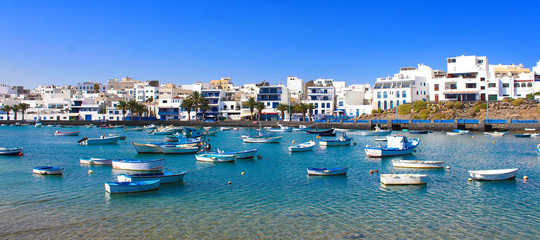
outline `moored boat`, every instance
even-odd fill
[[[469,173],[471,178],[475,180],[499,180],[514,179],[517,174],[517,168],[513,168],[515,169],[508,169],[486,170],[470,170]]]
[[[196,153],[200,150],[200,146],[194,146],[190,144],[160,144],[158,146],[164,154],[183,154]]]
[[[232,127],[221,127],[220,130],[223,131],[228,131],[232,130]]]
[[[229,154],[209,153],[203,153],[201,154],[195,155],[197,161],[216,162],[234,162],[237,156]]]
[[[188,127],[184,127],[183,134],[185,137],[190,138],[195,138],[204,136],[204,133],[196,129]]]
[[[54,134],[54,136],[78,136],[80,132],[81,131],[65,132],[60,132],[57,130]]]
[[[21,148],[0,148],[0,155],[21,155],[22,151],[23,151],[23,147],[19,147]]]
[[[112,159],[96,158],[80,158],[80,162],[81,164],[98,165],[112,165]]]
[[[290,146],[288,148],[290,152],[298,152],[309,151],[313,150],[313,149],[316,144],[314,141],[308,141],[310,142],[306,142]]]
[[[315,129],[317,130],[307,130],[305,131],[309,134],[326,134],[333,133],[334,129],[325,129],[321,130]]]
[[[341,133],[337,133],[336,138],[327,140],[323,139],[320,140],[319,143],[322,146],[339,146],[350,145],[352,138],[347,136],[344,132],[339,132]]]
[[[103,135],[99,138],[92,138],[84,137],[77,142],[81,145],[94,145],[109,144],[113,144],[117,143],[120,139],[122,137],[118,136],[107,136]]]
[[[142,131],[145,129],[142,127],[124,127],[124,131]]]
[[[147,129],[153,130],[151,129],[155,129],[158,127],[154,124],[149,124],[151,125],[147,125],[142,128]]]
[[[281,125],[279,125],[278,124],[279,128],[272,128],[268,129],[268,131],[273,132],[291,132],[292,130],[292,128],[287,126]]]
[[[147,191],[151,190],[158,189],[160,185],[160,181],[159,179],[157,180],[142,181],[128,182],[105,182],[105,190],[110,193],[127,193]]]
[[[187,171],[175,171],[173,172],[148,173],[136,174],[123,174],[117,175],[117,178],[118,182],[134,182],[141,181],[156,180],[160,180],[160,183],[163,184],[177,182],[182,181],[184,178],[185,174],[187,174]]]
[[[41,167],[37,167],[33,168],[33,172],[34,174],[51,175],[62,175],[63,173],[64,168],[62,168],[54,166],[39,166]]]
[[[394,167],[411,168],[443,168],[444,166],[444,161],[427,161],[407,160],[393,160],[392,163]]]
[[[427,134],[430,132],[427,130],[409,130],[409,133],[414,134]]]
[[[381,173],[380,178],[381,183],[388,185],[413,185],[426,184],[427,182],[428,175],[420,174],[382,174]]]
[[[420,139],[416,139],[408,140],[405,136],[397,135],[387,136],[387,145],[383,147],[381,146],[377,147],[365,146],[365,152],[367,156],[374,157],[396,156],[400,155],[411,154],[418,145],[420,143]]]
[[[218,151],[214,153],[220,154],[231,155],[235,155],[236,157],[236,159],[243,159],[254,158],[256,155],[258,151],[258,149],[251,149],[233,152],[226,152],[219,149],[216,150]]]
[[[247,137],[242,139],[244,143],[279,143],[281,140],[282,136],[278,136],[272,137],[273,136],[269,136],[265,137]]]
[[[515,134],[514,136],[517,138],[531,138],[532,134],[527,134],[527,133],[525,134]]]
[[[307,168],[308,175],[331,176],[334,175],[342,175],[347,174],[348,168],[349,167],[339,167],[337,168]]]
[[[463,132],[446,132],[447,135],[464,135],[467,133]]]
[[[392,130],[388,130],[382,129],[377,125],[375,126],[375,130],[371,131],[366,131],[361,133],[361,135],[374,136],[381,136],[391,134]]]
[[[144,159],[116,159],[111,162],[113,163],[112,164],[113,168],[117,169],[132,170],[149,171],[156,170],[160,170],[163,168],[163,164],[165,160],[165,159],[146,160]]]
[[[140,154],[148,154],[159,153],[163,153],[162,148],[157,144],[152,144],[150,143],[144,144],[132,142],[132,144],[136,151]]]

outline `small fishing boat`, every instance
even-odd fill
[[[491,136],[496,137],[503,137],[509,133],[510,132],[493,132],[491,135]]]
[[[196,155],[195,156],[197,160],[197,161],[214,162],[234,162],[237,156],[230,154],[209,153],[208,153],[205,153]]]
[[[57,167],[53,166],[39,166],[41,167],[37,167],[33,168],[33,172],[34,174],[51,175],[62,175],[63,173],[64,168]]]
[[[127,136],[122,136],[119,134],[108,133],[107,136],[112,137],[119,137],[119,140],[126,140]]]
[[[517,138],[531,138],[532,134],[531,134],[525,133],[527,134],[516,134],[514,135],[516,139]]]
[[[112,129],[115,127],[111,126],[98,126],[99,129]]]
[[[531,138],[536,138],[540,137],[540,134],[538,133],[532,133],[531,136]]]
[[[292,130],[292,128],[287,126],[281,125],[279,125],[278,124],[279,128],[272,128],[268,129],[268,131],[273,132],[291,132]]]
[[[42,122],[39,121],[35,123],[35,127],[43,127],[43,126]]]
[[[317,130],[307,130],[305,131],[309,134],[326,134],[333,133],[334,129],[325,129],[321,130],[315,129]]]
[[[144,144],[132,142],[133,147],[134,147],[138,154],[148,154],[163,153],[162,148],[157,144],[152,144],[150,143]]]
[[[381,136],[390,134],[393,131],[391,130],[387,130],[381,129],[377,124],[375,127],[375,130],[371,131],[366,131],[361,133],[361,135],[372,136]]]
[[[147,129],[148,129],[152,130],[157,128],[158,127],[154,124],[149,124],[151,125],[147,125],[142,128]]]
[[[299,126],[298,128],[294,128],[291,130],[296,131],[305,131],[309,128],[307,126],[303,125],[299,125]]]
[[[190,138],[195,138],[204,136],[204,133],[196,129],[188,127],[184,127],[183,134],[185,137]]]
[[[517,168],[513,169],[508,169],[486,170],[473,170],[469,171],[470,177],[475,180],[499,180],[514,179],[517,174]]]
[[[339,146],[350,145],[352,138],[347,136],[344,132],[340,132],[339,134],[338,132],[335,139],[327,140],[320,140],[319,143],[322,146]]]
[[[352,129],[337,128],[334,128],[334,132],[350,132],[355,130]]]
[[[538,144],[537,147],[537,152],[540,153],[540,144]]]
[[[313,150],[313,149],[316,144],[314,141],[308,141],[310,142],[306,142],[290,146],[288,148],[290,152],[300,152]]]
[[[443,168],[444,166],[444,161],[427,161],[407,160],[393,160],[392,163],[394,167],[409,168]]]
[[[457,129],[453,129],[453,132],[465,133],[469,133],[469,130]]]
[[[93,128],[94,126],[94,124],[89,124],[84,126],[86,126],[86,128]]]
[[[336,168],[307,168],[308,175],[328,176],[337,175],[343,175],[347,174],[348,167],[340,167]]]
[[[21,155],[23,148],[21,147],[19,148],[0,148],[0,155]]]
[[[464,135],[467,133],[463,132],[446,132],[447,135]]]
[[[258,151],[258,149],[251,149],[233,152],[226,152],[219,149],[218,148],[216,152],[209,152],[209,154],[216,154],[235,155],[236,157],[236,159],[245,159],[254,158],[256,155]]]
[[[124,127],[124,131],[142,131],[145,129],[142,127],[133,127],[127,128],[129,127]]]
[[[96,158],[80,158],[80,162],[81,164],[98,165],[112,165],[112,159]]]
[[[324,137],[336,136],[336,133],[332,132],[328,132],[324,133],[321,133],[317,136]]]
[[[99,138],[92,138],[84,137],[77,142],[81,145],[96,145],[109,144],[113,144],[117,143],[120,139],[122,137],[118,136],[107,136],[103,135]]]
[[[162,153],[167,154],[183,154],[196,153],[200,150],[200,146],[194,146],[190,144],[186,145],[178,144],[160,144],[162,145],[158,145],[158,146],[161,150]]]
[[[112,161],[112,165],[114,169],[132,170],[149,171],[156,170],[160,170],[163,168],[163,164],[165,160],[165,159],[146,160],[144,159],[116,159]]]
[[[388,140],[385,138],[377,138],[373,140],[376,142],[385,142]]]
[[[242,139],[244,143],[279,143],[281,140],[282,136],[278,136],[272,137],[273,136],[269,136],[267,137],[250,137],[244,138]]]
[[[414,134],[427,134],[430,132],[427,130],[410,130],[409,133]]]
[[[131,174],[123,174],[117,175],[117,178],[118,182],[132,182],[143,181],[156,180],[160,180],[160,184],[163,184],[177,182],[182,181],[187,171],[176,171],[172,172],[154,173]]]
[[[221,127],[220,130],[223,131],[228,131],[232,130],[232,127]]]
[[[210,130],[214,127],[208,126],[207,127],[203,127],[204,130]]]
[[[537,129],[533,128],[526,128],[523,130],[528,131],[534,131]]]
[[[158,189],[160,185],[160,181],[159,179],[157,180],[142,181],[130,182],[105,182],[105,190],[110,193],[127,193],[147,191],[151,190]]]
[[[420,174],[381,174],[380,176],[380,180],[382,184],[389,185],[415,185],[426,184],[428,175]]]
[[[54,136],[78,136],[80,132],[81,131],[65,132],[60,132],[57,130],[54,134]]]
[[[405,136],[399,135],[386,136],[387,141],[387,145],[383,147],[381,146],[377,147],[365,146],[365,152],[367,156],[374,157],[399,156],[400,155],[411,154],[418,145],[420,143],[420,139],[416,139],[408,140]]]

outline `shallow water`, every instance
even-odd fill
[[[404,134],[410,137],[421,138],[421,144],[413,155],[390,158],[366,158],[362,147],[373,142],[376,136],[362,136],[357,132],[350,133],[357,145],[325,148],[318,145],[313,152],[289,153],[287,148],[294,139],[297,143],[317,139],[303,132],[283,133],[282,144],[247,144],[242,142],[240,135],[255,133],[254,129],[220,132],[209,140],[213,147],[228,151],[258,148],[262,159],[238,160],[234,163],[200,163],[191,155],[137,155],[130,142],[162,141],[163,136],[151,136],[146,132],[125,132],[120,129],[101,130],[81,127],[63,128],[59,131],[81,131],[81,137],[53,137],[56,128],[12,127],[0,127],[0,147],[24,147],[24,157],[0,156],[0,234],[1,239],[72,238],[117,238],[232,239],[353,239],[358,238],[381,239],[411,238],[434,239],[462,238],[489,239],[534,239],[540,235],[540,170],[540,158],[535,149],[540,139],[519,139],[511,135],[499,138],[477,134],[458,136],[447,136],[441,132],[419,135]],[[114,180],[114,176],[122,171],[114,170],[109,166],[88,166],[79,164],[79,157],[136,158],[166,158],[166,170],[188,170],[183,183],[162,185],[159,190],[141,193],[111,195],[105,192],[103,182]],[[378,174],[369,174],[369,170],[377,170],[381,173],[424,173],[429,175],[428,186],[387,186],[380,184]],[[517,180],[491,182],[468,182],[468,170],[493,169],[499,168],[519,168]],[[391,159],[445,160],[450,169],[437,170],[393,169]],[[95,137],[108,132],[128,135],[127,142],[112,145],[80,146],[75,142],[83,136]],[[306,167],[334,167],[349,166],[348,176],[322,177],[307,177]],[[32,166],[53,165],[66,168],[63,176],[40,176],[31,174]],[[524,175],[529,177],[528,181],[521,180]]]

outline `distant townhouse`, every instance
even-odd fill
[[[314,108],[313,113],[314,116],[321,115],[321,116],[326,115],[332,115],[335,108],[336,101],[335,94],[335,88],[333,85],[333,79],[322,79],[320,78],[314,81],[314,86],[308,86],[306,94],[307,96],[307,104],[313,104]]]
[[[279,120],[279,113],[275,108],[281,103],[285,104],[289,104],[289,95],[287,87],[283,85],[270,85],[268,86],[259,86],[257,94],[257,102],[264,102],[265,108],[261,115],[261,120]]]
[[[374,109],[383,109],[381,110],[391,109],[400,105],[413,102],[418,100],[429,101],[429,90],[426,79],[427,80],[432,71],[429,67],[422,64],[418,68],[414,67],[405,67],[400,69],[400,73],[395,74],[394,77],[377,78],[377,80],[373,88],[373,99],[372,103]]]
[[[202,90],[201,95],[203,97],[209,102],[209,104],[210,108],[211,106],[211,110],[207,111],[206,115],[220,116],[220,110],[223,109],[224,104],[223,100],[226,96],[226,91],[222,89],[206,89]]]
[[[108,85],[93,81],[89,81],[91,82],[87,82],[79,83],[77,85],[77,90],[82,93],[102,93],[107,91],[107,87]],[[96,87],[98,88],[96,92]]]
[[[373,109],[372,100],[372,90],[369,84],[355,84],[348,87],[343,88],[336,94],[337,102],[336,110],[338,115],[350,117],[357,117],[366,114],[370,114]]]
[[[528,94],[534,93],[534,76],[529,68],[523,68],[523,65],[504,65],[501,64],[497,65],[489,65],[488,90],[488,100],[501,100],[505,98],[524,98]]]

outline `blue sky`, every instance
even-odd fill
[[[531,68],[540,58],[540,38],[538,10],[540,5],[537,1],[290,1],[0,1],[0,83],[33,87],[43,84],[67,85],[85,81],[105,82],[111,78],[130,76],[138,80],[154,80],[183,84],[232,77],[235,84],[251,83],[266,80],[272,83],[286,82],[286,76],[297,76],[303,79],[330,78],[349,83],[374,83],[376,78],[394,74],[402,67],[423,63],[436,69],[446,70],[446,58],[465,54],[487,56],[490,64],[522,64]]]

